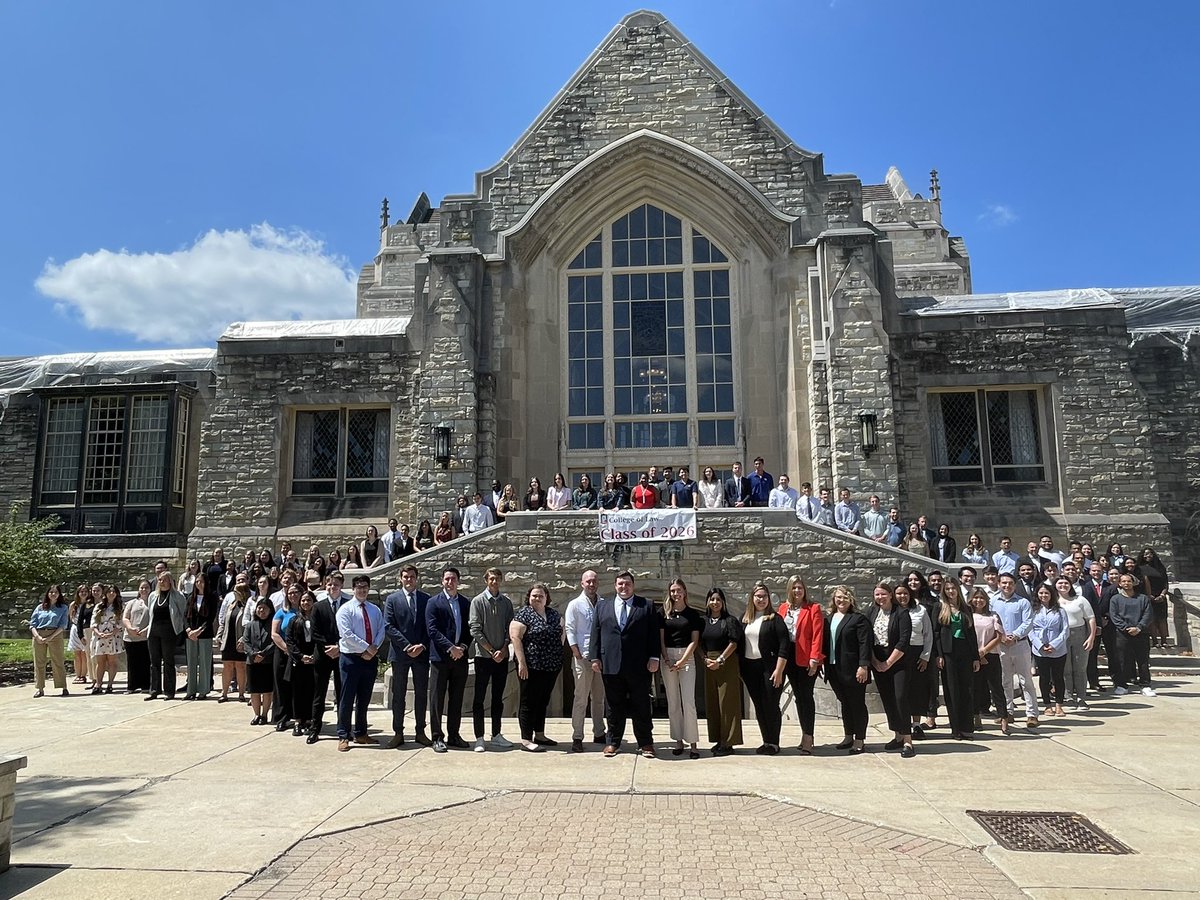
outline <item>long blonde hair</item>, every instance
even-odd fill
[[[766,592],[767,596],[767,606],[763,613],[764,620],[768,620],[775,615],[774,605],[771,593],[769,589],[762,581],[755,583],[748,596],[746,609],[742,618],[743,624],[748,624],[755,620],[754,595],[760,589]]]

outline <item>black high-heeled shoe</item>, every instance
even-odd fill
[[[835,745],[835,748],[841,750],[851,748],[854,742],[854,738],[848,737],[842,741]]]

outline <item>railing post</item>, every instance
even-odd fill
[[[1188,605],[1184,599],[1180,588],[1175,588],[1171,594],[1173,609],[1173,623],[1175,631],[1175,641],[1180,655],[1193,656],[1193,650],[1188,620]]]

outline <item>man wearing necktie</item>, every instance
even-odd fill
[[[601,599],[596,606],[588,652],[594,672],[602,675],[609,708],[609,742],[604,751],[605,757],[615,756],[622,742],[627,720],[631,719],[636,740],[644,758],[654,758],[650,695],[651,675],[659,669],[660,642],[659,615],[654,606],[645,598],[634,594],[634,577],[626,570],[615,577],[616,596],[610,601]]]
[[[402,588],[387,597],[384,610],[385,629],[391,644],[391,661],[392,673],[391,696],[392,721],[394,735],[388,746],[393,750],[405,744],[404,725],[407,693],[410,673],[413,679],[415,736],[418,744],[430,746],[432,742],[426,734],[426,719],[430,662],[428,633],[425,621],[429,595],[418,589],[419,572],[414,565],[405,565],[400,574]]]
[[[464,749],[470,746],[461,738],[460,729],[463,700],[468,673],[469,607],[467,599],[458,592],[460,575],[457,568],[447,566],[442,573],[443,590],[429,601],[426,610],[426,626],[428,634],[431,667],[430,680],[430,723],[434,752],[445,753],[449,747]],[[446,728],[443,732],[443,711]]]
[[[377,740],[367,734],[367,711],[378,672],[378,650],[385,637],[383,615],[379,607],[369,601],[370,578],[363,573],[353,577],[353,599],[341,605],[336,615],[339,634],[339,662],[342,679],[342,689],[338,701],[338,751],[348,751],[351,737],[351,717],[353,713],[353,741],[359,744],[377,744]]]

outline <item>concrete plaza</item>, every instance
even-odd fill
[[[411,742],[399,751],[360,745],[340,754],[332,737],[308,747],[297,737],[250,725],[251,711],[239,704],[143,702],[140,696],[115,695],[32,698],[32,686],[0,688],[0,754],[29,757],[18,779],[11,870],[0,877],[0,897],[410,897],[569,896],[825,897],[918,895],[936,897],[1176,897],[1200,894],[1200,764],[1194,742],[1200,726],[1200,676],[1162,676],[1158,698],[1101,696],[1085,711],[1004,737],[989,723],[973,742],[954,742],[939,728],[910,761],[882,751],[881,716],[873,721],[868,754],[852,758],[831,747],[841,736],[840,722],[819,719],[815,756],[758,757],[748,748],[727,759],[673,757],[658,721],[659,758],[647,761],[627,752],[608,760],[590,743],[582,756],[565,753],[570,723],[552,720],[548,732],[564,744],[539,755],[513,751],[438,755]],[[966,809],[1080,812],[1135,852],[1122,856],[1008,851],[966,814]],[[371,733],[387,739],[391,715],[373,707]],[[783,742],[794,749],[799,730],[788,723]],[[752,723],[747,723],[746,747],[759,743]]]

